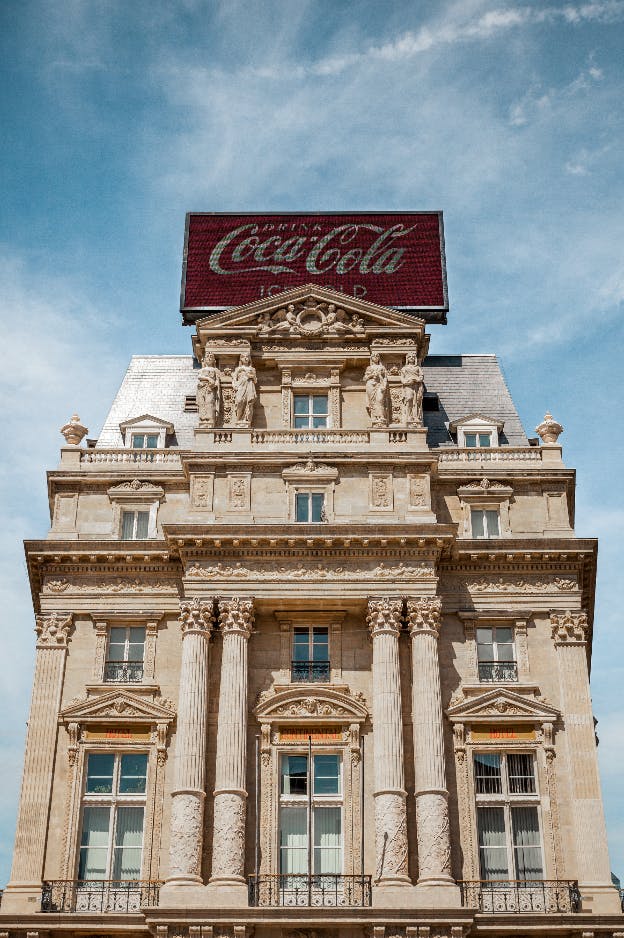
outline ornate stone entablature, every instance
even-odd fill
[[[304,719],[315,723],[346,724],[356,723],[361,724],[367,719],[368,713],[365,701],[361,694],[351,694],[348,689],[335,690],[327,687],[296,687],[262,692],[253,711],[260,723],[278,722],[283,723],[299,723]]]

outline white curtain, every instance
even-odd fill
[[[144,811],[143,807],[120,807],[117,811],[117,818],[112,878],[117,880],[140,879],[141,865]]]
[[[84,807],[78,875],[78,880],[106,879],[106,873],[109,836],[110,807]]]
[[[512,820],[516,873],[517,880],[538,880],[543,878],[543,872],[541,854],[539,825],[537,807],[512,807]]]
[[[326,873],[335,874],[342,874],[342,848],[341,811],[340,807],[316,807],[314,811],[314,874]]]
[[[307,874],[307,850],[308,846],[307,827],[307,807],[283,807],[280,813],[280,873],[285,874]]]
[[[483,880],[509,879],[504,812],[503,807],[484,807],[478,809],[478,828],[481,875]]]

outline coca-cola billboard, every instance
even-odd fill
[[[241,305],[308,283],[332,288],[352,296],[417,314],[430,322],[445,322],[448,308],[442,214],[438,212],[409,213],[325,213],[242,214],[188,213],[186,220],[181,306],[184,323],[191,323],[213,311]]]

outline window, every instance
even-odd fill
[[[477,812],[478,839],[481,875],[482,880],[539,880],[543,878],[543,866],[534,757],[527,753],[476,753],[474,757],[474,771]]]
[[[328,398],[327,394],[295,394],[293,399],[294,421],[294,429],[325,428],[328,426]]]
[[[296,682],[325,682],[330,680],[329,641],[329,631],[327,627],[319,627],[315,626],[310,628],[306,627],[295,627],[293,633],[291,672],[291,681]]]
[[[515,650],[514,633],[512,627],[478,627],[476,631],[479,681],[487,682],[518,681],[518,675]]]
[[[144,669],[145,627],[114,627],[110,629],[104,673],[104,681],[112,683],[137,683],[142,681]]]
[[[471,530],[473,538],[494,538],[500,536],[500,525],[499,512],[496,510],[472,508],[470,512],[471,520]]]
[[[477,447],[482,448],[487,447],[491,447],[491,433],[487,432],[465,432],[464,437],[464,443],[465,447]]]
[[[132,511],[122,510],[122,530],[121,537],[125,540],[140,540],[148,537],[149,523],[149,511],[135,510]]]
[[[302,888],[297,876],[316,876],[342,874],[342,791],[341,760],[338,754],[312,753],[311,773],[308,754],[283,755],[281,759],[279,853],[281,874],[288,877],[287,888]],[[308,851],[309,837],[311,846]]]
[[[141,877],[143,831],[147,766],[147,754],[139,753],[118,754],[105,752],[88,753],[78,864],[78,880],[135,880]]]
[[[295,495],[295,519],[297,522],[312,523],[319,523],[325,521],[325,497],[324,493],[316,492],[297,492]]]
[[[131,444],[132,448],[147,449],[158,448],[159,435],[150,433],[134,433],[132,436],[132,440]]]

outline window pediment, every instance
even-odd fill
[[[540,724],[545,722],[554,723],[560,716],[560,711],[538,698],[524,695],[510,690],[496,688],[470,698],[452,703],[446,712],[451,722],[492,722],[493,717],[502,722],[529,722]]]
[[[138,478],[131,481],[126,481],[119,484],[108,489],[107,493],[111,501],[120,501],[129,500],[133,502],[142,501],[150,502],[163,500],[165,490],[161,487],[149,482],[141,482]]]
[[[299,722],[303,719],[310,718],[316,722],[320,719],[324,722],[337,723],[360,723],[366,720],[368,713],[363,695],[332,690],[325,687],[317,689],[309,686],[304,689],[299,686],[279,691],[266,691],[260,695],[254,711],[257,718],[263,722],[279,721],[284,722]]]
[[[147,700],[138,695],[121,691],[80,699],[71,703],[60,712],[64,723],[73,722],[84,724],[95,722],[127,723],[130,718],[132,722],[147,723],[170,723],[175,717],[175,709],[172,702],[161,697],[153,701]]]

